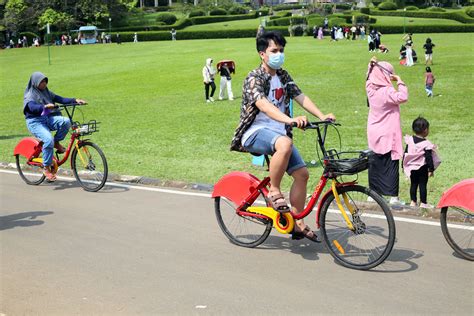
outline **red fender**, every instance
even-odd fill
[[[446,191],[443,194],[436,208],[441,208],[451,206],[455,206],[464,208],[474,212],[474,178],[470,178],[462,181],[456,184]]]
[[[249,195],[253,192],[260,182],[260,180],[256,177],[251,174],[243,172],[231,172],[222,177],[214,186],[214,189],[212,193],[212,198],[218,197],[220,196],[225,197],[233,202],[237,206],[241,205]]]
[[[14,156],[18,155],[22,155],[28,159],[35,153],[37,147],[40,143],[41,141],[33,137],[26,137],[21,140],[16,146],[14,150]]]

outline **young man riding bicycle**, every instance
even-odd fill
[[[268,197],[271,206],[278,212],[289,212],[290,208],[281,192],[280,185],[285,171],[294,178],[290,193],[290,202],[296,214],[303,212],[306,197],[306,190],[309,174],[305,163],[292,141],[291,124],[295,124],[298,128],[303,128],[308,123],[307,116],[289,117],[289,102],[292,98],[308,112],[322,120],[335,119],[333,113],[324,115],[308,97],[304,95],[288,73],[281,68],[284,61],[284,48],[286,44],[285,38],[279,32],[265,32],[257,37],[257,50],[262,62],[260,66],[249,73],[244,82],[241,108],[240,121],[232,140],[231,150],[260,154],[273,155],[269,165],[270,179],[270,187]],[[304,237],[317,242],[316,234],[301,220],[297,220],[293,235],[293,239],[300,239]]]

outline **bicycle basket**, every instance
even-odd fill
[[[369,161],[370,151],[349,151],[336,153],[330,155],[324,159],[325,171],[330,173],[334,175],[353,175],[368,169]]]
[[[94,120],[92,120],[87,123],[81,124],[78,122],[75,123],[75,129],[74,127],[75,132],[82,136],[85,135],[89,135],[93,133],[98,131],[97,128],[97,124],[99,123]]]

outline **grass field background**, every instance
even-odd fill
[[[248,72],[259,65],[254,38],[243,39],[129,43],[122,44],[51,47],[52,64],[48,65],[47,47],[0,51],[1,118],[0,131],[0,161],[13,162],[12,149],[21,138],[28,135],[22,111],[23,92],[32,72],[42,70],[49,78],[49,89],[62,96],[84,98],[90,103],[82,111],[85,120],[95,119],[101,122],[100,131],[91,137],[106,153],[111,172],[193,182],[214,183],[224,174],[233,170],[249,171],[262,178],[266,173],[251,166],[249,154],[229,152],[229,144],[239,118],[241,87],[244,78]],[[443,162],[429,183],[429,202],[436,203],[443,191],[459,180],[474,176],[473,102],[473,34],[414,34],[415,49],[423,61],[422,46],[426,37],[430,36],[435,44],[433,71],[437,79],[434,89],[435,98],[427,98],[424,89],[424,65],[419,63],[410,69],[398,65],[398,49],[401,44],[401,35],[383,35],[382,40],[392,51],[388,54],[377,54],[380,59],[390,61],[409,88],[409,101],[402,106],[403,133],[411,133],[411,123],[420,113],[431,122],[430,140],[438,145]],[[367,109],[364,85],[368,61],[373,54],[367,52],[366,41],[319,41],[308,37],[288,38],[285,66],[305,94],[309,95],[325,113],[333,111],[341,125],[342,149],[363,149],[367,147],[366,136]],[[236,100],[205,104],[201,71],[207,57],[217,60],[232,59],[237,63],[237,72],[232,81]],[[295,131],[295,141],[306,161],[316,160],[314,133]],[[310,184],[314,186],[321,172],[321,167],[312,166]],[[401,196],[408,201],[408,181],[401,175]],[[366,172],[359,176],[361,183],[367,183]],[[335,134],[331,133],[329,142],[335,143]],[[76,120],[83,120],[80,112]],[[284,184],[288,190],[289,179]]]

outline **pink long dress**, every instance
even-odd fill
[[[398,81],[398,92],[393,86],[390,80],[390,74],[393,73],[393,66],[386,62],[378,62],[379,68],[376,64],[370,72],[371,65],[369,63],[369,69],[370,73],[366,85],[366,91],[370,107],[369,111],[367,127],[368,145],[371,150],[378,154],[385,154],[391,151],[391,156],[392,160],[398,160],[402,158],[403,154],[402,134],[400,118],[400,104],[408,101],[408,91],[406,86],[402,80]]]

